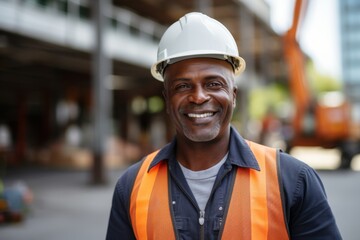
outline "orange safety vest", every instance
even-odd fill
[[[288,233],[285,221],[277,169],[277,154],[275,149],[269,148],[249,141],[248,143],[259,164],[261,171],[247,168],[238,168],[233,187],[230,202],[225,219],[224,226],[220,235],[222,239],[251,240],[249,239],[260,240],[269,239],[278,240],[289,239]],[[152,240],[175,239],[175,230],[172,219],[170,209],[170,196],[168,176],[167,162],[163,161],[156,165],[149,172],[148,169],[150,164],[158,152],[158,150],[146,157],[141,166],[138,173],[132,190],[130,202],[130,214],[133,230],[137,239],[142,240]]]

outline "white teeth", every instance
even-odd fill
[[[190,113],[189,112],[188,117],[193,118],[203,118],[213,116],[213,113],[204,113],[200,114]]]

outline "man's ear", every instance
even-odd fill
[[[237,91],[237,87],[234,87],[233,92],[233,108],[237,107],[236,106]]]
[[[165,101],[167,101],[167,94],[164,88],[162,91],[162,94]]]

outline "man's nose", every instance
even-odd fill
[[[189,94],[188,99],[189,101],[196,104],[201,104],[209,100],[210,98],[207,91],[202,87],[198,87],[198,86],[193,89],[193,91]]]

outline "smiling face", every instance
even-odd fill
[[[216,59],[206,58],[194,58],[177,62],[168,66],[165,71],[164,76],[165,81],[164,86],[164,95],[167,107],[167,111],[175,125],[178,138],[184,138],[194,142],[206,142],[220,139],[224,137],[229,137],[230,123],[235,106],[236,98],[236,88],[234,85],[234,74],[231,65],[225,61]]]

